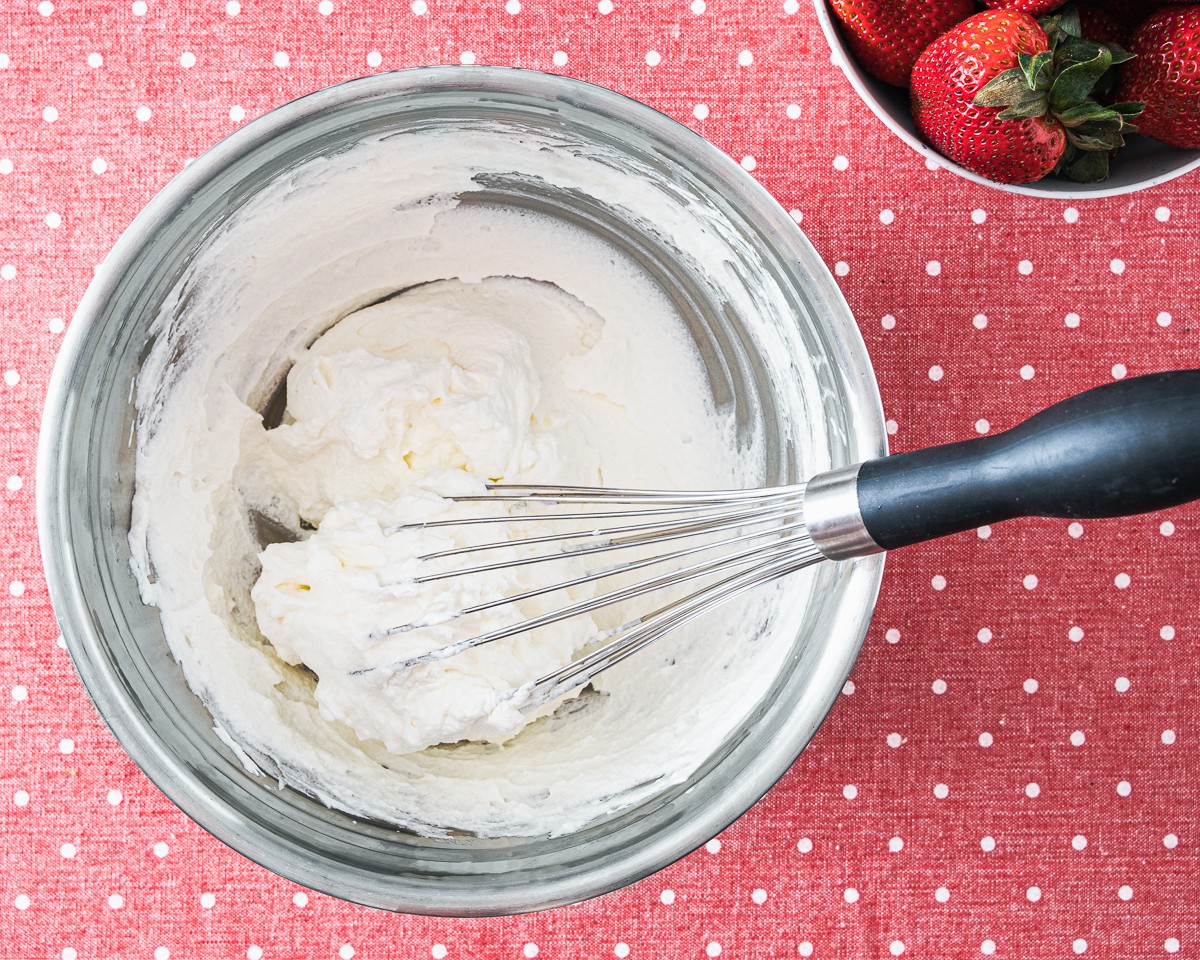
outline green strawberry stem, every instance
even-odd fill
[[[978,91],[972,103],[978,106],[1002,108],[996,118],[1006,120],[1050,116],[1064,127],[1068,145],[1054,170],[1078,182],[1095,182],[1107,178],[1110,157],[1124,145],[1124,136],[1137,130],[1133,123],[1146,105],[1137,101],[1106,106],[1094,98],[1112,89],[1115,84],[1115,67],[1133,56],[1115,44],[1101,44],[1081,38],[1078,13],[1072,8],[1039,21],[1048,38],[1048,49],[1035,54],[1019,53],[1018,65],[998,74]]]

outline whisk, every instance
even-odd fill
[[[492,541],[428,554],[423,560],[459,558],[463,564],[416,578],[423,583],[476,575],[518,564],[540,564],[567,557],[579,559],[636,548],[638,556],[513,596],[499,597],[459,611],[456,617],[550,593],[638,573],[646,576],[555,609],[388,666],[388,670],[402,670],[619,603],[653,596],[699,579],[709,581],[605,633],[588,653],[512,693],[521,709],[547,703],[642,650],[673,631],[749,590],[822,561],[851,559],[1022,516],[1097,518],[1131,515],[1178,505],[1200,497],[1200,370],[1182,370],[1117,381],[1060,401],[1006,432],[872,460],[818,474],[805,483],[757,490],[675,491],[588,487],[492,485],[487,494],[451,497],[458,502],[519,503],[528,508],[521,516],[522,525],[539,518],[554,522],[544,534]],[[504,524],[513,519],[506,515],[437,520],[409,527]],[[520,546],[518,558],[488,562],[486,552]],[[420,624],[399,624],[382,632],[396,635]],[[563,524],[579,524],[579,530],[561,530]]]

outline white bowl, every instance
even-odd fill
[[[1150,138],[1133,135],[1113,162],[1111,175],[1105,180],[1094,184],[1080,184],[1054,175],[1031,184],[1004,184],[989,180],[955,163],[941,154],[922,139],[912,119],[907,91],[878,80],[861,67],[844,41],[839,25],[826,0],[814,0],[817,16],[834,56],[853,88],[868,106],[893,133],[927,159],[968,180],[1010,193],[1074,200],[1120,195],[1160,185],[1184,174],[1200,166],[1200,150],[1187,150],[1166,145]]]

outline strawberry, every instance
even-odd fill
[[[1064,0],[981,0],[984,6],[989,8],[1021,11],[1035,16],[1039,16],[1050,12],[1063,5]]]
[[[1124,48],[1128,41],[1131,30],[1110,12],[1100,5],[1082,3],[1075,6],[1080,20],[1081,36],[1086,39],[1109,46],[1115,45]]]
[[[1134,98],[1145,101],[1145,110],[1138,124],[1142,133],[1173,146],[1195,149],[1200,148],[1200,5],[1164,8],[1151,15],[1134,33],[1129,47],[1137,58],[1123,68],[1118,89],[1118,98]]]
[[[859,63],[872,75],[890,84],[907,88],[913,63],[922,50],[939,35],[974,12],[974,0],[830,0],[833,11],[841,23],[847,43]]]
[[[1123,51],[1079,38],[1079,18],[1072,13],[1039,21],[1020,11],[988,10],[972,16],[934,41],[918,58],[911,77],[912,111],[917,127],[929,143],[953,161],[989,179],[1005,183],[1028,183],[1059,169],[1082,183],[1107,177],[1109,154],[1122,145],[1142,104],[1120,103],[1105,108],[1090,97],[1096,83],[1106,76],[1113,65],[1130,59]]]

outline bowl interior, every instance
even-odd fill
[[[587,84],[521,71],[473,68],[427,68],[353,81],[294,102],[249,125],[192,164],[138,218],[113,251],[80,306],[54,372],[40,451],[39,508],[42,544],[54,604],[73,658],[98,708],[130,755],[174,802],[215,836],[275,872],[338,897],[392,910],[462,916],[519,912],[575,902],[640,878],[700,845],[739,816],[783,773],[812,736],[840,689],[865,632],[880,579],[882,560],[822,566],[813,573],[812,601],[798,628],[787,667],[741,725],[689,780],[567,836],[486,839],[462,834],[433,838],[339,812],[277,782],[228,741],[203,703],[192,693],[163,636],[157,610],[143,605],[130,569],[128,539],[134,477],[135,381],[156,332],[153,324],[197,250],[263,186],[309,160],[345,149],[358,140],[428,123],[494,121],[580,139],[624,145],[676,188],[689,191],[746,235],[748,268],[787,299],[791,318],[774,349],[766,350],[714,284],[695,282],[709,271],[681,261],[676,250],[598,213],[588,198],[535,189],[518,175],[486,181],[465,201],[533,206],[548,215],[579,219],[635,253],[685,316],[708,368],[715,397],[762,430],[770,449],[769,482],[798,479],[790,379],[813,378],[806,418],[815,438],[816,470],[864,459],[885,450],[878,396],[858,331],[825,267],[786,215],[736,164],[678,124],[633,101]]]

